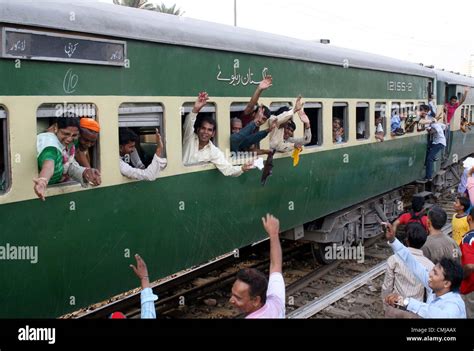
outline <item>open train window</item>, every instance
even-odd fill
[[[187,158],[191,155],[188,154],[189,150],[186,150],[186,145],[191,145],[191,141],[194,133],[198,133],[198,127],[204,119],[211,119],[215,122],[214,135],[211,139],[212,143],[217,146],[218,142],[217,135],[217,128],[218,128],[216,116],[216,106],[212,103],[207,103],[200,111],[196,118],[195,122],[188,125],[186,125],[186,122],[193,122],[187,118],[191,118],[191,112],[194,106],[194,102],[184,103],[181,109],[182,132],[183,150],[183,163],[187,166],[195,165],[195,163],[190,163],[190,160]]]
[[[356,126],[357,140],[364,140],[370,138],[370,133],[369,110],[369,104],[366,102],[358,102],[356,108]]]
[[[391,107],[391,112],[390,127],[391,133],[395,135],[400,134],[402,134],[398,132],[401,130],[402,126],[402,119],[404,116],[402,115],[401,106],[400,102],[392,102]]]
[[[258,128],[254,122],[259,113],[255,113],[245,114],[245,110],[248,104],[245,102],[237,102],[230,105],[230,144],[232,153],[232,157],[246,157],[246,155],[251,155],[247,152],[256,152],[257,154],[261,154],[265,151],[260,149],[260,142],[269,135],[265,133],[258,133],[268,129],[268,124],[265,124],[267,118],[263,110],[263,116],[261,121],[262,125]],[[254,112],[258,112],[259,106],[261,105],[255,105]]]
[[[349,129],[348,118],[348,104],[344,102],[337,102],[333,104],[332,113],[332,124],[333,143],[338,144],[342,143],[347,142],[348,138]]]
[[[312,138],[310,143],[306,146],[321,146],[323,143],[323,124],[322,126],[323,117],[322,104],[317,102],[306,102],[304,106],[304,110],[310,121]]]
[[[375,135],[379,137],[383,137],[386,135],[387,125],[387,104],[383,102],[377,102],[375,105],[374,118],[375,124],[374,129],[375,127]]]
[[[0,106],[0,139],[1,137],[0,146],[0,195],[6,193],[9,188],[10,184],[10,162],[9,153],[8,134],[7,113],[4,107]]]
[[[67,174],[60,174],[59,169],[66,169],[71,160],[74,155],[76,160],[82,167],[90,167],[100,169],[99,154],[99,132],[98,125],[93,121],[97,121],[97,109],[94,103],[47,103],[40,106],[37,111],[37,134],[39,151],[38,161],[39,173],[43,162],[56,156],[56,160],[62,159],[63,166],[59,168],[55,168],[55,172],[48,183],[53,185],[58,184],[64,185],[65,183],[74,182]],[[79,131],[76,135],[72,134],[67,130],[70,127],[61,128],[61,125],[68,126],[76,126],[78,122],[80,126]],[[62,152],[58,149],[63,147]]]
[[[141,162],[145,168],[152,162],[157,147],[156,140],[156,129],[160,132],[164,146],[162,157],[166,158],[166,139],[164,134],[163,121],[163,105],[156,103],[122,103],[119,107],[119,128],[129,128],[136,134],[138,138],[135,144],[135,148],[139,156],[139,160],[135,159],[131,162]],[[140,163],[133,165],[136,167],[141,167]]]
[[[414,132],[417,120],[417,117],[415,111],[415,107],[414,103],[408,102],[403,105],[402,111],[403,109],[404,113],[405,117],[406,115],[405,124],[405,131],[406,133],[410,133]]]

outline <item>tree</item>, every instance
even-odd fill
[[[160,4],[162,5],[157,5],[155,9],[154,10],[158,12],[170,14],[178,16],[180,16],[184,14],[184,11],[180,11],[182,10],[180,8],[176,9],[176,4],[174,4],[170,7],[168,7],[162,3]]]
[[[168,7],[162,3],[159,5],[154,4],[145,0],[113,0],[114,4],[130,7],[149,10],[169,14],[179,16],[183,15],[185,13],[180,8],[176,9],[176,4],[174,4],[170,7]]]

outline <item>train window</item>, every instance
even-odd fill
[[[473,123],[474,123],[474,105],[471,105],[470,114],[470,122]]]
[[[40,106],[37,111],[37,126],[38,140],[43,142],[38,144],[41,148],[38,164],[45,157],[57,157],[58,160],[62,159],[63,167],[54,168],[56,172],[49,181],[50,184],[65,183],[71,179],[67,174],[62,174],[59,172],[69,166],[72,156],[75,156],[76,161],[83,167],[90,167],[100,169],[99,156],[99,133],[98,124],[94,122],[97,120],[97,109],[94,103],[57,103],[57,104],[47,103]],[[63,117],[70,118],[74,117],[78,118],[81,126],[81,132],[71,140],[70,137],[65,135],[58,126],[58,117]],[[58,151],[57,145],[61,147],[67,146],[67,148],[62,150],[62,156]]]
[[[391,112],[390,129],[392,134],[395,135],[399,134],[397,135],[403,134],[402,127],[402,118],[404,117],[402,114],[401,108],[401,104],[398,102],[392,102],[391,107]]]
[[[163,105],[156,103],[124,103],[119,106],[119,128],[129,128],[138,136],[138,140],[136,141],[135,145],[139,158],[136,162],[140,161],[146,168],[152,161],[157,147],[156,140],[156,129],[160,132],[164,146],[162,157],[166,158],[166,141],[164,133],[163,120]],[[139,165],[133,165],[136,167]]]
[[[0,106],[0,160],[0,195],[6,193],[9,188],[10,183],[9,160],[8,143],[7,114],[6,109]]]
[[[246,115],[244,112],[248,103],[232,103],[230,107],[230,125],[231,133],[230,142],[232,154],[234,158],[238,152],[239,157],[246,155],[251,155],[247,152],[255,152],[258,154],[265,152],[260,149],[260,141],[266,138],[268,134],[266,133],[257,133],[269,129],[265,123],[268,118],[262,110],[262,116],[259,123],[264,124],[260,127],[258,127],[253,123],[258,114],[251,113]],[[260,106],[256,104],[254,111],[257,112]]]
[[[387,125],[387,107],[386,103],[382,102],[379,102],[375,104],[374,120],[375,126],[374,124],[376,138],[380,138],[385,136],[386,135]]]
[[[333,137],[333,143],[337,144],[347,142],[348,138],[349,129],[348,118],[348,104],[343,102],[337,102],[333,104],[332,113],[332,119],[333,127],[332,125]]]
[[[370,133],[369,110],[369,104],[366,102],[358,102],[356,108],[356,125],[357,139],[360,140],[368,139],[370,137]]]
[[[311,132],[312,136],[311,141],[307,146],[321,146],[323,142],[323,124],[322,126],[323,117],[322,104],[315,102],[306,102],[304,106],[304,110],[310,121],[311,127]]]
[[[416,124],[416,120],[415,107],[414,103],[408,102],[407,101],[402,108],[403,112],[406,117],[405,122],[405,131],[406,133],[410,133],[414,132]]]
[[[212,143],[217,146],[217,128],[218,128],[216,116],[216,106],[212,103],[208,103],[202,108],[197,116],[194,124],[186,126],[186,122],[187,122],[194,105],[194,101],[193,103],[186,103],[182,105],[181,111],[182,129],[183,151],[183,162],[186,166],[190,165],[194,165],[196,163],[190,163],[188,159],[189,156],[184,145],[189,145],[189,138],[193,136],[193,133],[197,133],[197,127],[203,119],[211,119],[215,122],[216,126],[214,129],[214,135],[211,139]]]

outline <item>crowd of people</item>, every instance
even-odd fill
[[[440,207],[435,205],[425,209],[423,197],[413,197],[412,202],[412,209],[398,218],[393,224],[387,223],[382,224],[386,227],[386,237],[395,254],[387,259],[387,267],[382,288],[382,298],[384,302],[385,317],[390,318],[474,318],[474,248],[474,209],[471,205],[470,201],[463,192],[457,196],[453,204],[454,214],[452,218],[452,238],[441,231],[448,221],[446,212]],[[402,224],[406,227],[397,234],[397,229]]]

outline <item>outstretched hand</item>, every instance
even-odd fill
[[[265,90],[272,86],[272,76],[268,75],[259,83],[259,89],[264,90]]]
[[[280,228],[279,224],[279,220],[271,214],[267,214],[266,217],[262,217],[262,222],[265,230],[268,234],[270,238],[274,237],[278,237],[279,233],[279,228]]]
[[[250,170],[255,168],[254,164],[253,166],[253,161],[248,161],[250,162],[245,163],[241,168],[243,172],[246,172]]]
[[[304,103],[300,100],[302,100],[302,96],[300,94],[297,99],[296,99],[294,111],[295,113],[299,111],[303,108]]]
[[[137,254],[135,254],[136,263],[136,267],[132,264],[130,264],[130,266],[141,282],[142,288],[149,287],[149,277],[147,268],[146,264],[142,258]]]
[[[45,195],[48,182],[48,180],[40,177],[41,178],[35,178],[33,179],[34,185],[34,190],[36,195],[43,201],[45,201],[46,197]]]
[[[194,105],[192,113],[199,113],[202,108],[206,105],[208,100],[209,100],[209,97],[207,92],[203,92],[199,93],[198,97]]]
[[[391,224],[387,222],[382,222],[381,225],[383,226],[385,234],[386,239],[390,242],[393,242],[395,239],[395,232],[394,232],[392,224]]]
[[[385,299],[385,302],[391,306],[394,307],[397,305],[401,305],[402,303],[402,299],[403,299],[401,295],[394,293],[390,293],[392,294],[387,295]]]

